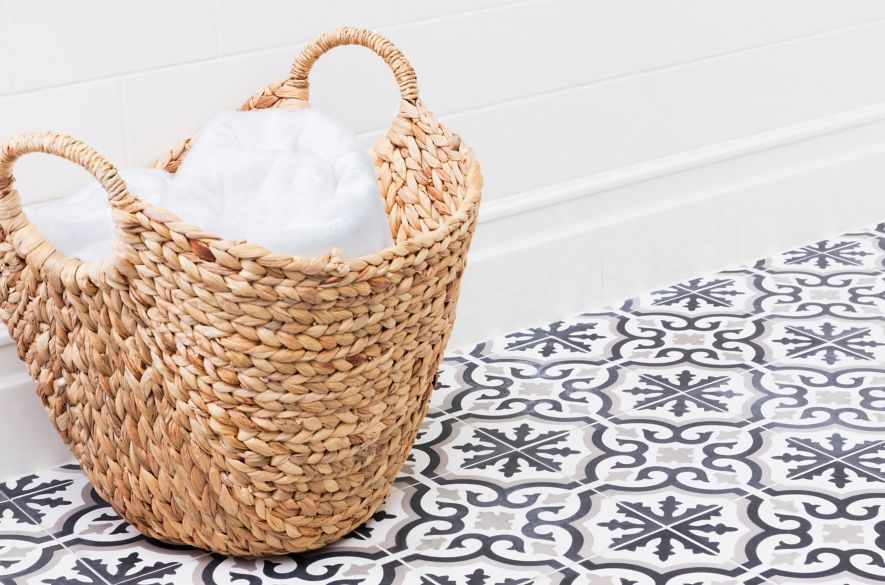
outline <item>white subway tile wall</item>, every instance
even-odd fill
[[[878,21],[868,25],[834,33],[831,38],[833,54],[830,75],[830,83],[833,94],[834,106],[838,109],[849,109],[873,102],[885,100],[885,75],[883,75],[883,57],[885,46],[885,21]],[[885,1],[881,5],[885,9]]]
[[[21,91],[125,74],[131,72],[214,58],[217,52],[216,29],[212,15],[212,0],[194,0],[186,3],[173,0],[155,0],[151,2],[124,3],[113,0],[91,0],[87,3],[56,1],[16,1],[9,1],[9,39],[12,45],[14,90]]]
[[[634,152],[637,145],[633,139],[635,109],[639,98],[636,92],[636,77],[628,77],[571,89],[561,93],[553,106],[548,107],[550,113],[556,112],[558,120],[548,120],[549,132],[558,131],[562,154],[564,179],[574,179],[635,162]],[[526,152],[525,158],[530,158],[531,154]]]
[[[0,96],[0,129],[4,139],[20,133],[53,130],[81,138],[122,167],[128,164],[119,78],[64,86],[33,92]],[[23,199],[28,202],[44,200],[64,193],[74,185],[91,180],[84,170],[70,162],[46,155],[34,155],[21,158],[16,164],[16,179]]]
[[[41,0],[0,0],[0,139],[32,128],[62,130],[87,140],[121,166],[146,164],[199,127],[212,113],[237,106],[250,94],[285,75],[302,42],[326,29],[343,24],[373,26],[401,45],[416,66],[425,103],[470,140],[484,165],[488,200],[499,200],[549,185],[690,150],[885,100],[885,77],[878,62],[885,51],[885,3],[877,1],[765,0],[501,0],[435,2],[350,0],[309,4],[279,0],[253,5],[230,0],[160,1],[132,4],[103,0],[81,3]],[[367,142],[389,123],[397,108],[396,88],[381,61],[362,49],[341,50],[320,60],[312,78],[313,103],[347,123]],[[23,163],[33,176],[22,193],[27,202],[58,196],[75,187],[84,179],[55,160]]]
[[[732,139],[824,115],[833,111],[829,78],[831,47],[827,41],[816,37],[780,43],[766,47],[740,52],[701,63],[701,117],[705,142],[712,143]]]
[[[840,2],[838,8],[829,0],[778,0],[774,2],[766,2],[764,9],[771,27],[772,41],[783,40],[827,31],[843,27],[861,24],[878,19],[885,18],[885,4],[879,0],[851,0],[847,2]]]
[[[220,54],[228,55],[287,45],[312,38],[322,31],[344,25],[374,28],[398,23],[396,0],[337,0],[307,4],[289,0],[266,0],[260,3],[252,3],[239,0],[215,0]]]
[[[0,9],[0,95],[13,91],[12,70],[13,61],[12,58],[11,44],[9,36],[8,13],[7,6],[3,5]]]
[[[764,0],[744,0],[737,2],[714,0],[635,0],[635,25],[637,69],[650,70],[667,66],[730,53],[766,44],[770,36],[770,25],[763,6],[771,3]]]

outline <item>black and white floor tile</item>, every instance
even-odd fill
[[[448,354],[421,433],[384,507],[344,540],[314,553],[262,559],[231,558],[144,538],[101,501],[75,464],[0,482],[0,583],[67,585],[161,585],[181,583],[252,585],[299,583],[347,585],[864,585],[885,582],[885,228],[879,227],[796,248],[746,266],[679,283],[628,300],[618,306],[527,329]]]

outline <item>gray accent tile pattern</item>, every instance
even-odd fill
[[[273,584],[378,585],[863,585],[885,582],[885,229],[880,226],[793,249],[774,257],[653,291],[608,308],[527,329],[448,353],[426,421],[386,504],[367,522],[341,541],[314,553],[259,559],[231,558],[153,540],[138,534],[100,499],[75,463],[0,483],[0,582],[57,585]]]

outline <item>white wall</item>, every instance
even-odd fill
[[[476,149],[486,180],[481,220],[464,287],[453,346],[584,309],[687,276],[764,255],[789,245],[885,217],[885,66],[885,3],[877,0],[457,0],[354,0],[321,2],[206,0],[152,2],[0,0],[0,138],[24,131],[53,129],[87,140],[121,167],[143,165],[198,128],[213,112],[234,107],[265,84],[283,77],[303,41],[326,29],[345,24],[374,27],[394,40],[414,63],[424,102]],[[396,111],[396,88],[380,60],[361,48],[335,50],[314,69],[312,103],[347,122],[369,145]],[[22,194],[28,202],[57,197],[81,183],[86,176],[66,163],[30,157],[18,166]],[[0,404],[23,400],[40,415],[27,383],[4,347],[0,357]],[[49,463],[66,453],[46,448],[39,461]],[[46,431],[44,422],[16,426],[27,428],[35,437]]]

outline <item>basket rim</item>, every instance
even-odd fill
[[[153,222],[157,222],[190,240],[199,240],[209,247],[224,251],[241,246],[249,246],[260,262],[261,257],[272,256],[274,264],[295,264],[304,268],[311,267],[311,271],[333,273],[337,276],[360,270],[370,265],[376,266],[397,258],[403,258],[442,241],[457,231],[460,226],[475,219],[481,196],[483,181],[480,166],[471,148],[465,145],[467,153],[467,171],[464,197],[459,198],[457,211],[441,219],[439,227],[413,235],[403,242],[394,244],[376,252],[355,257],[344,257],[335,249],[324,254],[308,257],[295,254],[282,254],[243,239],[229,238],[203,230],[198,226],[184,221],[172,211],[143,201],[136,193],[129,192],[134,205],[130,205],[129,211],[134,214],[142,213]],[[401,108],[394,121],[401,119],[406,120]],[[377,158],[370,148],[374,164]],[[385,135],[376,144],[387,140]],[[419,99],[417,107],[423,109]]]
[[[450,134],[456,138],[462,156],[456,164],[467,166],[461,171],[465,183],[456,185],[455,209],[433,221],[437,227],[425,231],[426,223],[404,240],[370,254],[347,258],[337,248],[313,257],[278,253],[244,239],[234,239],[211,233],[184,221],[173,211],[146,202],[131,192],[113,164],[85,143],[65,134],[48,132],[22,134],[9,140],[0,147],[0,224],[19,255],[45,278],[62,281],[66,288],[78,291],[89,284],[98,285],[102,280],[115,281],[131,270],[129,255],[137,250],[136,233],[153,232],[176,247],[179,255],[193,255],[192,262],[215,262],[224,269],[242,271],[244,262],[282,272],[288,281],[297,272],[320,286],[345,285],[424,263],[430,255],[442,254],[455,241],[468,237],[476,223],[483,182],[481,171],[472,149],[424,107],[419,97],[414,71],[400,51],[385,37],[366,29],[345,27],[325,33],[306,45],[297,58],[289,76],[251,96],[239,110],[271,108],[299,109],[309,107],[308,74],[313,63],[330,48],[347,44],[357,44],[371,49],[388,64],[400,87],[400,107],[387,132],[370,150],[375,168],[382,159],[380,146],[391,147],[396,141],[390,137],[398,126],[408,127],[425,120],[433,125],[429,135]],[[65,256],[29,220],[14,185],[13,165],[18,158],[31,152],[40,152],[64,158],[84,168],[101,184],[107,194],[115,227],[114,244],[105,259],[89,262]],[[191,140],[187,138],[152,165],[174,173]]]

